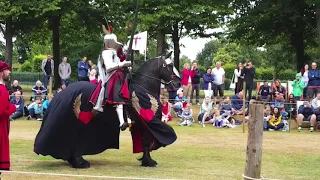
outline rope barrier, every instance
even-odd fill
[[[281,180],[279,179],[273,179],[265,178],[262,176],[259,178],[254,178],[246,176],[247,175],[242,174],[242,177],[249,180]]]
[[[43,175],[52,176],[69,177],[74,177],[91,178],[109,179],[119,179],[136,180],[179,180],[177,179],[170,179],[154,178],[150,178],[132,177],[125,177],[111,176],[107,176],[89,175],[84,175],[68,174],[50,173],[33,172],[15,171],[2,171],[0,170],[1,173],[8,174],[18,174],[35,175]]]

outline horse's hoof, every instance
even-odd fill
[[[86,160],[81,157],[74,157],[76,158],[72,158],[67,161],[71,164],[72,168],[76,168],[81,169],[90,168],[90,163]]]
[[[157,162],[152,159],[148,159],[150,160],[142,160],[142,162],[141,166],[148,167],[156,167],[157,166]]]

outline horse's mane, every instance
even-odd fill
[[[141,71],[145,70],[145,67],[149,65],[149,64],[155,62],[153,61],[159,60],[160,56],[158,57],[156,57],[149,59],[142,64],[138,69],[137,72],[140,73],[141,73]]]

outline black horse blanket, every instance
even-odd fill
[[[108,149],[119,149],[119,122],[116,112],[113,107],[108,108],[102,113],[95,115],[91,112],[93,107],[89,100],[91,94],[96,87],[97,86],[88,82],[78,82],[71,84],[64,90],[56,95],[52,100],[46,112],[39,132],[36,137],[34,145],[34,152],[43,155],[51,155],[53,158],[67,160],[73,157],[77,157],[85,155],[92,155],[100,153]],[[81,107],[78,110],[76,106]]]
[[[64,90],[56,95],[52,100],[46,112],[42,123],[41,128],[36,137],[34,145],[34,153],[45,156],[49,155],[57,159],[69,160],[72,157],[79,157],[85,155],[92,155],[100,153],[108,149],[119,149],[119,136],[120,132],[117,114],[113,106],[105,107],[103,113],[93,114],[92,111],[93,106],[89,101],[90,96],[96,86],[88,82],[77,82],[70,85]],[[150,95],[145,89],[137,85],[131,84],[130,87],[132,99],[132,104],[129,109],[131,117],[136,123],[132,126],[133,152],[136,153],[143,152],[143,137],[142,132],[147,132],[147,137],[150,141],[150,151],[172,144],[177,138],[173,128],[161,121],[162,114],[161,111],[161,105],[159,97]]]
[[[131,135],[132,133],[133,147],[133,153],[138,153],[143,152],[143,148],[142,133],[140,132],[147,131],[148,139],[150,143],[149,151],[155,150],[161,147],[164,147],[173,143],[174,143],[177,138],[176,134],[172,127],[165,123],[161,122],[162,114],[162,105],[159,96],[154,94],[152,95],[145,89],[141,85],[131,84],[130,87],[132,106],[130,114],[134,116],[130,118],[132,118],[136,123],[132,128]]]

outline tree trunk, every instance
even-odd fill
[[[316,15],[317,29],[317,34],[318,44],[320,47],[320,3],[316,3]]]
[[[59,87],[60,87],[61,80],[58,71],[58,69],[60,61],[60,43],[59,39],[60,33],[60,25],[61,17],[60,15],[56,15],[56,16],[51,17],[51,22],[52,20],[51,26],[52,24],[53,40],[53,51],[54,69],[54,89],[56,89]]]
[[[165,55],[165,51],[166,47],[165,49],[166,44],[165,39],[165,33],[163,29],[162,28],[158,28],[157,33],[157,56],[160,56]],[[163,26],[163,20],[159,20],[158,26],[160,27]]]
[[[4,34],[6,42],[5,58],[5,62],[7,62],[11,67],[12,65],[13,48],[13,40],[12,40],[14,32],[12,31],[14,31],[13,26],[12,17],[8,17],[6,21],[5,34]]]
[[[292,44],[295,49],[296,57],[296,67],[297,71],[300,71],[303,66],[308,63],[305,54],[305,50],[304,41],[303,32],[296,32],[291,34],[291,40]]]
[[[177,69],[179,69],[179,64],[180,48],[179,39],[180,41],[179,32],[179,28],[178,23],[175,23],[173,26],[172,40],[174,45],[174,64]]]

